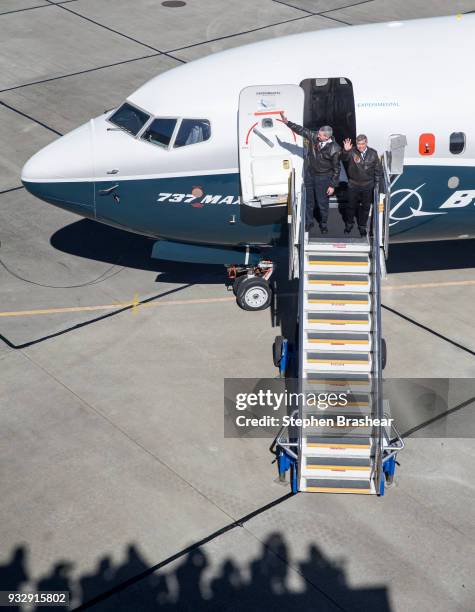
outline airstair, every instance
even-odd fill
[[[298,280],[298,331],[292,353],[287,339],[278,337],[274,346],[274,359],[287,383],[290,370],[286,365],[293,362],[292,390],[297,386],[297,406],[288,407],[291,423],[282,427],[271,447],[278,460],[279,475],[283,480],[289,469],[292,491],[373,494],[383,495],[385,486],[393,482],[397,454],[403,447],[402,439],[391,422],[389,406],[383,399],[382,388],[386,349],[381,326],[381,278],[385,276],[385,260],[388,253],[391,182],[403,172],[405,135],[389,136],[388,150],[383,155],[384,178],[381,193],[375,191],[368,236],[363,238],[343,234],[343,223],[335,201],[330,211],[328,236],[312,235],[305,232],[304,148],[302,138],[290,130],[283,119],[285,115],[303,124],[304,108],[304,92],[297,84],[248,86],[240,92],[238,118],[240,179],[243,205],[259,213],[256,219],[271,218],[276,207],[288,206],[289,278]],[[332,230],[332,222],[338,229]]]
[[[281,430],[275,441],[280,477],[290,468],[292,490],[296,492],[373,494],[384,495],[385,485],[392,484],[395,472],[397,452],[403,448],[403,441],[391,421],[389,405],[383,398],[382,373],[386,358],[386,347],[381,328],[381,278],[385,276],[385,259],[387,255],[391,180],[401,172],[405,138],[396,135],[382,160],[385,179],[383,193],[375,192],[368,236],[363,238],[340,235],[331,237],[310,235],[304,231],[305,193],[296,198],[295,174],[291,180],[289,220],[289,276],[299,281],[299,326],[295,357],[298,362],[298,378],[299,406],[292,413],[295,424]],[[329,215],[337,216],[338,210],[331,210]]]
[[[308,239],[308,235],[304,239],[302,252],[303,258],[300,298],[301,302],[299,355],[301,390],[306,397],[316,395],[323,398],[323,409],[304,403],[301,412],[303,417],[328,418],[328,425],[303,427],[300,435],[299,472],[299,490],[313,492],[375,493],[372,477],[371,455],[374,435],[371,427],[353,427],[337,424],[337,417],[373,416],[374,411],[371,400],[373,376],[377,376],[378,348],[373,340],[377,333],[378,283],[376,277],[376,267],[369,239],[359,241],[355,239],[337,240]],[[326,396],[332,394],[338,396],[343,391],[344,400],[333,407],[327,406]]]

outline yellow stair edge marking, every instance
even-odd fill
[[[308,342],[311,343],[332,344],[336,345],[355,344],[369,344],[369,340],[343,340],[321,339],[309,339]]]
[[[314,260],[310,260],[307,262],[311,265],[333,265],[340,266],[345,265],[352,266],[368,266],[369,262],[365,262],[357,261],[359,262],[349,261],[342,261],[344,262],[336,261],[332,261]]]
[[[331,304],[368,304],[368,300],[339,300],[333,299],[335,300],[321,299],[310,299],[309,298],[308,303],[316,304],[320,303]]]
[[[308,282],[311,284],[327,284],[339,286],[350,285],[364,285],[369,283],[369,279],[368,281],[347,281],[325,280],[309,280]]]
[[[330,323],[333,324],[344,325],[349,323],[352,324],[367,324],[370,322],[367,320],[357,320],[347,319],[343,320],[321,319],[317,319],[309,318],[309,321],[312,322]]]
[[[345,379],[342,380],[338,379],[320,379],[318,380],[306,379],[307,384],[323,384],[339,386],[347,386],[348,384],[355,385],[365,385],[369,384],[369,381],[359,380],[353,380],[353,381]]]
[[[332,363],[337,364],[360,365],[364,365],[369,363],[369,360],[346,360],[342,359],[338,360],[334,359],[307,359],[308,364],[309,363]]]
[[[306,487],[304,490],[308,492],[316,492],[339,493],[346,493],[367,494],[371,494],[371,489],[364,489],[342,488],[318,487]]]
[[[341,466],[319,465],[311,465],[306,465],[306,469],[315,469],[335,471],[370,471],[370,466]]]

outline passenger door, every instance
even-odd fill
[[[302,138],[294,133],[282,120],[282,113],[291,121],[303,125],[304,93],[299,85],[283,85],[257,85],[244,88],[240,93],[238,122],[239,144],[239,167],[242,198],[242,204],[255,208],[271,208],[288,206],[291,170],[295,170],[296,190],[300,192],[303,169],[303,145]]]

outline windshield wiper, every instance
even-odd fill
[[[134,135],[132,131],[122,126],[117,126],[115,127],[109,127],[108,126],[107,131],[123,131],[132,135]]]

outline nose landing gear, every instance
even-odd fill
[[[266,309],[271,304],[273,292],[269,281],[274,269],[273,261],[263,260],[256,266],[229,266],[227,269],[229,279],[234,281],[232,287],[238,305],[243,309],[249,311],[257,311]]]

